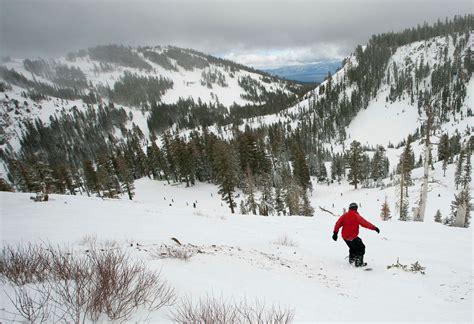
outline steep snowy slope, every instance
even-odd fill
[[[426,41],[419,41],[400,47],[391,57],[385,74],[384,83],[376,97],[371,100],[367,108],[359,113],[349,126],[347,130],[351,140],[357,140],[364,144],[374,146],[378,144],[386,147],[391,140],[392,145],[400,142],[409,134],[413,134],[421,125],[421,121],[425,116],[423,110],[418,111],[419,100],[415,97],[411,101],[409,93],[404,93],[401,98],[393,102],[388,101],[390,94],[390,89],[393,85],[390,80],[390,74],[393,79],[394,70],[410,72],[409,78],[415,79],[415,70],[420,64],[435,67],[441,63],[445,57],[450,61],[454,60],[453,54],[455,50],[452,37],[437,37]],[[467,96],[459,112],[453,117],[454,121],[442,124],[440,128],[452,133],[456,128],[461,132],[465,130],[466,126],[474,124],[474,116],[468,116],[468,110],[472,110],[472,102],[468,99],[472,89],[472,79],[467,84]],[[419,82],[419,87],[424,87],[426,92],[432,90],[431,72]],[[417,87],[414,83],[413,90]],[[467,44],[471,43],[471,37]]]
[[[412,93],[419,89],[428,92],[432,91],[432,73],[442,65],[445,60],[454,61],[454,54],[456,47],[453,43],[453,36],[431,38],[425,41],[420,41],[399,47],[389,60],[380,87],[375,95],[369,100],[366,108],[361,110],[346,129],[347,144],[354,140],[358,140],[363,144],[374,146],[378,144],[386,147],[389,143],[396,144],[405,139],[409,134],[413,135],[421,125],[421,121],[424,117],[423,109],[419,109],[420,101],[417,97],[411,97],[409,91],[404,91],[394,100],[389,99],[391,95],[391,88],[395,87],[394,74],[399,73],[405,73],[404,78],[415,80],[418,66],[422,65],[428,70],[418,83],[412,80]],[[305,95],[303,100],[276,116],[267,116],[256,124],[253,119],[246,121],[242,129],[247,125],[254,128],[258,128],[262,125],[269,125],[281,122],[295,125],[302,120],[310,118],[318,113],[314,108],[315,104],[326,97],[325,88],[330,81],[326,80],[317,87]],[[444,130],[452,130],[457,129],[462,132],[468,126],[474,124],[474,117],[467,112],[472,110],[472,80],[467,82],[466,97],[461,106],[460,110],[456,112],[451,121],[439,126]],[[358,89],[355,85],[348,82],[348,71],[358,65],[356,55],[352,55],[346,59],[346,64],[333,75],[330,79],[332,85],[342,84],[344,90],[339,93],[339,99],[350,98],[353,91]],[[461,51],[465,53],[471,44],[473,35],[470,35]],[[470,78],[466,70],[465,75],[456,77]],[[464,35],[458,35],[457,39],[464,37]]]
[[[93,243],[114,243],[146,263],[148,268],[159,270],[164,278],[176,289],[180,298],[187,298],[194,301],[211,296],[231,302],[258,300],[267,305],[278,305],[294,309],[296,322],[357,321],[393,322],[434,321],[467,323],[472,321],[472,264],[472,228],[452,228],[433,222],[434,213],[438,208],[447,217],[454,187],[451,179],[454,168],[450,166],[447,177],[443,178],[438,164],[435,177],[438,181],[431,184],[426,223],[398,222],[395,215],[389,222],[382,222],[378,217],[382,201],[387,196],[391,199],[395,193],[395,188],[354,190],[347,184],[332,186],[314,184],[315,188],[311,201],[317,209],[315,217],[265,217],[229,214],[227,206],[222,206],[214,186],[202,183],[187,189],[184,185],[170,186],[163,182],[142,179],[137,182],[137,195],[135,201],[53,195],[50,202],[36,203],[29,200],[29,194],[11,193],[0,193],[1,205],[2,245],[45,241],[54,244],[71,245],[81,254]],[[318,209],[320,205],[338,215],[352,201],[360,202],[360,213],[381,229],[380,235],[362,228],[361,235],[367,247],[366,260],[374,270],[367,272],[353,268],[346,262],[347,248],[342,240],[332,241],[331,234],[336,218]],[[158,259],[151,252],[162,244],[173,245],[170,237],[177,237],[190,251],[196,248],[201,250],[187,261],[176,259]],[[166,307],[150,314],[144,309],[133,316],[136,321],[167,322],[174,307]],[[417,262],[426,268],[425,274],[406,272],[398,268],[386,269],[398,261],[409,266]],[[6,298],[2,298],[1,318],[12,319],[14,310]],[[422,170],[416,170],[414,178],[418,178]],[[191,203],[198,202],[195,209]]]

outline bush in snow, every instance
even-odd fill
[[[419,273],[424,275],[425,274],[425,270],[426,268],[424,267],[417,261],[411,265],[409,269],[407,265],[400,263],[398,257],[397,259],[397,263],[395,264],[389,265],[388,264],[387,269],[396,268],[398,268],[408,272]]]
[[[48,277],[51,269],[48,263],[50,256],[47,249],[35,244],[30,243],[26,244],[13,246],[8,245],[3,248],[0,257],[0,278],[4,281],[8,281],[18,286],[24,285],[28,283],[42,282]]]
[[[153,258],[167,258],[178,259],[182,260],[187,261],[193,256],[194,256],[197,251],[195,247],[189,245],[171,246],[163,245],[158,248],[151,249],[149,252]]]
[[[91,249],[81,253],[68,249],[44,245],[28,244],[15,247],[9,246],[4,247],[0,259],[0,277],[10,285],[6,294],[16,310],[15,316],[19,315],[31,322],[38,321],[54,322],[61,321],[79,323],[88,320],[97,321],[104,315],[113,321],[128,321],[138,308],[146,309],[150,312],[174,303],[176,295],[174,291],[161,277],[159,273],[148,271],[143,262],[132,261],[128,255],[119,248],[107,249]]]
[[[4,178],[0,177],[0,191],[12,192],[14,191],[13,188]],[[0,141],[0,145],[2,144]],[[1,142],[1,138],[0,140]]]
[[[286,235],[281,235],[275,240],[271,243],[278,245],[293,247],[296,247],[297,245],[298,244]]]
[[[181,323],[272,323],[276,324],[285,323],[289,323],[293,320],[294,314],[294,310],[290,309],[282,309],[273,305],[267,308],[264,303],[257,301],[252,305],[246,301],[240,302],[227,302],[217,298],[211,297],[199,300],[197,304],[193,304],[192,300],[186,299],[182,300],[180,304],[172,314],[171,318],[174,322]]]

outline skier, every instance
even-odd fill
[[[353,264],[357,267],[365,266],[368,264],[364,262],[365,246],[362,241],[358,236],[359,232],[359,225],[377,232],[380,233],[380,231],[377,227],[366,220],[357,212],[358,207],[357,203],[351,203],[349,206],[349,211],[341,216],[336,223],[334,229],[332,239],[337,242],[338,232],[342,225],[342,236],[344,240],[349,247],[349,263]]]

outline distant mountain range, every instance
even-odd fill
[[[306,64],[286,66],[274,69],[264,69],[264,71],[270,74],[290,80],[308,83],[319,83],[323,81],[326,77],[329,71],[332,75],[341,65],[341,62],[334,60],[321,61],[321,62]]]

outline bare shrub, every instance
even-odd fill
[[[226,302],[221,299],[213,297],[208,297],[204,299],[199,299],[198,303],[194,304],[190,299],[183,299],[178,307],[176,307],[176,311],[170,316],[172,320],[179,323],[270,323],[278,324],[283,323],[289,323],[293,320],[294,312],[292,309],[282,309],[273,305],[270,307],[266,307],[265,304],[257,301],[252,305],[245,300],[239,303],[233,302]]]
[[[50,317],[52,311],[49,302],[51,292],[49,288],[42,285],[38,288],[35,284],[28,284],[20,286],[12,282],[10,285],[12,293],[4,292],[21,317],[32,323],[38,322],[40,323],[47,322]]]
[[[78,244],[85,247],[89,250],[102,249],[110,249],[119,248],[119,243],[115,240],[103,240],[99,241],[96,234],[89,234],[84,236],[78,240]]]
[[[277,239],[272,242],[274,244],[279,245],[292,247],[296,247],[298,244],[286,235],[280,235]]]
[[[90,254],[93,270],[95,274],[93,288],[91,310],[95,317],[101,313],[105,313],[112,320],[126,320],[137,307],[144,306],[151,311],[156,310],[166,305],[172,305],[175,300],[175,291],[162,280],[159,273],[146,271],[144,263],[138,262],[132,262],[126,254],[120,250],[109,250],[99,251],[95,250]]]
[[[89,312],[89,308],[91,297],[90,295],[92,278],[90,271],[82,264],[81,259],[71,258],[66,271],[60,271],[59,274],[67,274],[67,279],[63,279],[52,281],[48,281],[52,293],[51,302],[59,308],[62,312],[62,316],[67,322],[78,323],[84,323]]]
[[[193,256],[197,253],[196,247],[189,245],[171,246],[165,245],[159,246],[161,247],[151,249],[149,252],[152,258],[157,258],[161,259],[166,258],[180,259],[181,260],[187,261]]]
[[[407,265],[400,263],[399,258],[397,258],[397,263],[395,264],[389,265],[388,264],[387,269],[396,268],[402,269],[403,271],[417,273],[424,275],[426,274],[425,271],[426,267],[424,267],[417,261],[411,265],[409,269]]]
[[[264,303],[257,301],[252,305],[249,305],[245,303],[243,305],[240,309],[241,317],[244,317],[244,322],[251,323],[272,323],[276,324],[291,323],[294,317],[294,311],[291,309],[283,309],[279,306],[272,305],[267,308]]]
[[[0,268],[2,277],[12,285],[13,294],[9,298],[15,308],[22,317],[31,322],[45,317],[53,307],[55,320],[63,320],[67,322],[80,323],[90,319],[96,322],[103,313],[111,320],[127,321],[139,307],[143,307],[151,312],[175,302],[176,293],[161,277],[159,273],[147,270],[145,264],[139,261],[132,261],[128,255],[120,249],[93,249],[83,253],[76,253],[71,249],[41,245],[30,244],[25,247],[21,246],[14,247],[6,246],[3,251]],[[37,284],[34,289],[25,286],[25,283],[41,282],[41,285]],[[40,260],[41,267],[34,267],[35,260]]]
[[[8,245],[3,247],[0,257],[0,277],[4,280],[6,279],[20,286],[29,283],[40,282],[46,279],[49,271],[48,260],[48,253],[45,249],[38,245],[28,243],[28,244],[13,246]]]

